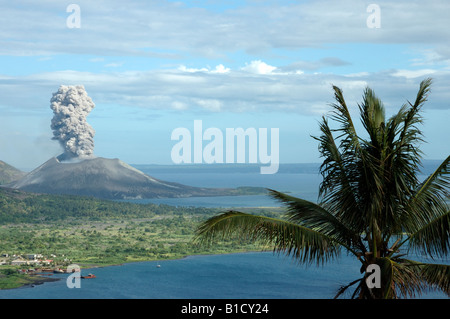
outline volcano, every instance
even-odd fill
[[[204,196],[227,196],[239,194],[239,189],[225,188],[208,188],[194,187],[160,180],[152,177],[118,159],[110,159],[98,157],[68,162],[60,161],[56,156],[49,160],[20,179],[4,186],[10,188],[22,190],[27,192],[49,194],[62,194],[88,196],[106,199],[133,199],[156,198],[193,197]]]
[[[61,155],[52,158],[20,179],[1,186],[35,193],[91,196],[106,199],[131,199],[209,196],[247,195],[263,193],[260,188],[244,187],[235,189],[223,188],[209,188],[193,187],[171,182],[162,181],[152,177],[118,159],[110,159],[94,156],[94,129],[88,124],[86,119],[89,113],[95,106],[82,85],[71,86],[61,85],[57,92],[53,93],[50,106],[54,114],[51,123],[53,134],[52,139],[59,142],[64,151]]]

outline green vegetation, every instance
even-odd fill
[[[46,278],[18,273],[16,269],[9,267],[4,266],[0,266],[0,289],[9,289],[18,288],[22,286],[27,285],[40,284],[46,281],[52,281],[52,278]]]
[[[70,264],[77,264],[82,267],[113,265],[129,262],[181,258],[188,255],[201,254],[211,254],[261,250],[261,246],[253,244],[246,240],[235,240],[223,239],[217,247],[209,248],[193,243],[194,232],[200,223],[219,212],[218,209],[189,207],[174,207],[166,205],[140,204],[95,199],[75,196],[39,195],[13,190],[0,188],[0,254],[14,255],[41,254],[45,257],[53,260],[52,266],[66,266]],[[7,270],[0,275],[0,288],[13,287],[27,283],[36,276],[19,275]],[[277,217],[280,212],[275,209],[260,209],[260,213]],[[20,266],[0,265],[0,269],[20,269]]]
[[[424,256],[444,258],[450,253],[450,205],[446,202],[450,197],[450,155],[422,182],[418,177],[421,166],[421,153],[417,143],[422,142],[422,132],[417,128],[422,122],[421,109],[427,98],[431,83],[430,78],[421,82],[415,101],[406,103],[389,119],[385,117],[385,107],[369,87],[364,91],[363,100],[359,107],[364,134],[358,134],[341,90],[334,86],[335,103],[330,118],[324,117],[320,124],[321,136],[317,138],[320,153],[324,160],[320,168],[323,179],[319,189],[321,198],[318,204],[275,191],[270,191],[273,197],[283,202],[287,208],[287,219],[270,218],[236,211],[226,212],[209,219],[199,227],[197,236],[203,241],[210,242],[219,236],[236,234],[269,244],[277,251],[293,256],[303,263],[324,263],[337,258],[342,251],[346,251],[361,262],[360,278],[340,288],[337,298],[353,287],[352,298],[371,299],[412,297],[429,289],[438,289],[450,296],[450,265],[417,262],[408,258],[409,253],[416,252]],[[337,128],[329,127],[329,118],[337,123]]]

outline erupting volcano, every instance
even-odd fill
[[[62,154],[49,160],[20,179],[4,186],[36,193],[61,194],[83,195],[109,199],[151,198],[162,197],[220,196],[237,195],[236,189],[223,188],[205,188],[193,187],[159,180],[147,175],[118,159],[110,159],[94,156],[94,130],[87,122],[87,116],[95,106],[82,85],[72,86],[66,86],[62,85],[50,100],[54,116],[51,122],[54,137],[52,139],[59,141],[64,150]]]

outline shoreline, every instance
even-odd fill
[[[37,285],[41,285],[48,282],[53,282],[58,281],[62,278],[49,277],[44,275],[35,274],[31,275],[27,275],[27,282],[22,283],[20,286],[7,288],[0,288],[0,291],[7,290],[21,289],[28,288],[32,288]]]
[[[33,282],[31,283],[27,283],[19,287],[15,288],[9,288],[11,289],[30,288],[32,288],[37,285],[41,285],[47,282],[53,282],[61,280],[61,278],[48,277],[41,275],[32,275],[36,278],[33,278]],[[5,289],[4,290],[8,290],[9,289]],[[0,289],[1,290],[3,290],[3,289]]]

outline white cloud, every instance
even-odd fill
[[[204,68],[189,68],[183,65],[179,66],[178,69],[179,71],[191,73],[201,72],[208,73],[227,73],[231,70],[230,69],[225,67],[221,64],[219,64],[213,69],[212,70],[208,68],[202,67]]]
[[[416,78],[421,78],[429,76],[430,76],[438,71],[431,69],[423,69],[419,70],[399,70],[393,73],[393,76],[409,78],[409,79]]]
[[[177,69],[183,72],[195,73],[198,72],[207,72],[210,71],[206,68],[199,68],[201,69],[195,68],[187,68],[186,66],[182,65]]]
[[[217,65],[214,70],[211,71],[211,73],[226,73],[230,72],[230,68],[228,68],[224,67],[221,63],[220,65]]]
[[[251,63],[246,65],[245,67],[242,67],[242,70],[252,73],[257,74],[271,74],[271,73],[278,68],[271,66],[260,60],[256,60],[258,61],[251,61]]]

